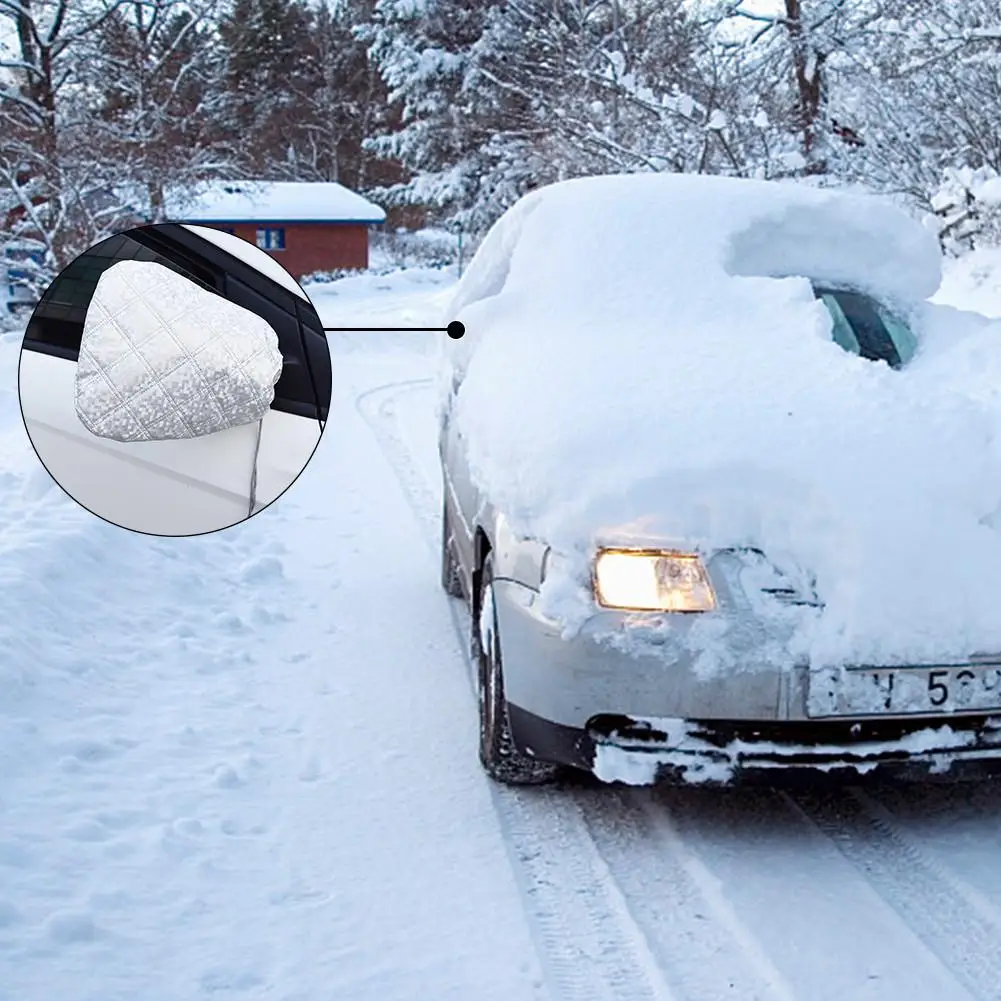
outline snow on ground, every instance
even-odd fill
[[[475,710],[464,652],[467,617],[437,589],[436,532],[440,500],[434,438],[434,334],[332,334],[336,389],[330,422],[317,455],[289,494],[246,524],[208,538],[160,540],[125,534],[79,511],[48,479],[27,445],[13,391],[18,338],[0,338],[0,591],[5,608],[0,634],[0,1001],[163,1001],[207,997],[298,1001],[435,998],[576,1001],[985,1001],[996,996],[1001,970],[995,942],[1001,930],[1001,790],[996,786],[782,791],[627,790],[570,786],[521,792],[491,788],[475,761]],[[314,286],[310,291],[329,325],[436,321],[450,278],[438,271]]]
[[[539,973],[487,786],[477,766],[469,684],[446,601],[435,588],[435,561],[355,405],[356,373],[339,363],[330,423],[318,453],[291,493],[244,525],[205,539],[163,540],[127,534],[85,515],[50,483],[30,451],[10,389],[2,397],[3,620],[0,633],[0,997],[4,999],[180,999],[218,993],[290,998],[533,998]],[[12,386],[17,343],[3,343],[4,385]],[[354,311],[340,312],[321,296],[327,322]]]
[[[946,263],[941,287],[936,297],[936,301],[979,312],[992,317],[1001,317],[1001,248],[983,248],[959,258],[951,258]]]

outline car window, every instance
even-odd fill
[[[815,293],[828,309],[833,323],[832,338],[845,350],[873,361],[883,360],[893,368],[898,368],[910,361],[916,351],[917,339],[906,323],[877,301],[858,291],[814,286]]]

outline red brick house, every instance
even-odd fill
[[[267,251],[297,279],[314,272],[350,268],[365,269],[368,265],[369,227],[385,222],[385,211],[357,194],[335,182],[294,182],[218,181],[201,185],[194,195],[167,197],[167,207],[169,221],[216,228],[233,234]]]

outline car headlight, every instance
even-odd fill
[[[700,557],[695,554],[647,550],[602,549],[597,554],[594,567],[594,580],[596,597],[599,604],[608,608],[638,611],[704,612],[716,609],[716,597]]]

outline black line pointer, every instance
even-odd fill
[[[324,332],[373,331],[402,332],[421,331],[446,332],[451,339],[460,339],[465,334],[465,326],[461,321],[453,320],[445,327],[327,327],[323,327]]]

